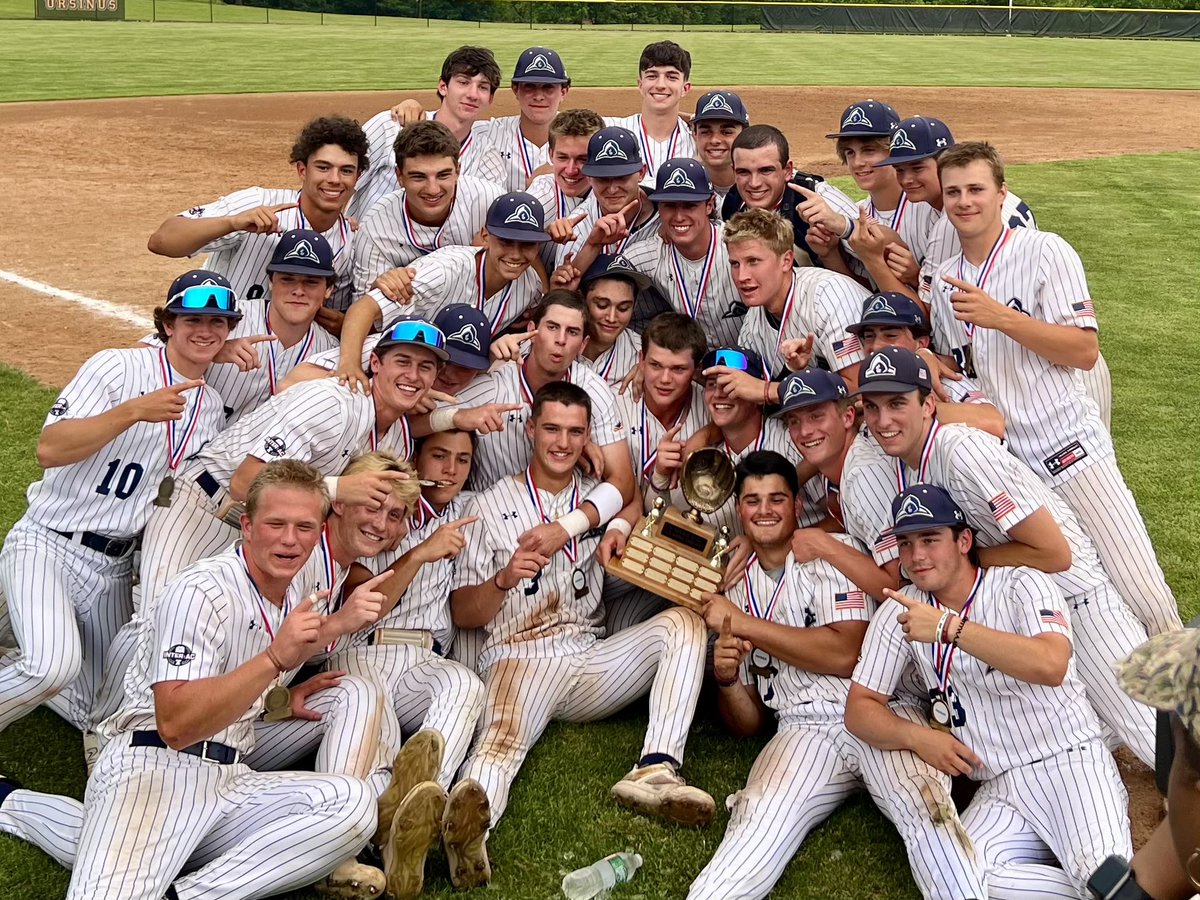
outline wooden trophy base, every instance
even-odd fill
[[[652,513],[641,520],[628,539],[622,555],[611,559],[604,570],[612,575],[698,613],[703,609],[702,593],[719,593],[725,572],[724,561],[717,568],[711,565],[715,533],[711,528],[695,523],[673,508],[668,508],[660,517]]]

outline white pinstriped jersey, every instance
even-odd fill
[[[523,367],[510,360],[496,368],[486,376],[475,379],[457,394],[460,407],[473,407],[490,404],[522,404],[522,408],[505,414],[504,430],[478,436],[475,455],[468,484],[472,489],[482,490],[511,475],[517,474],[530,465],[532,446],[526,431],[526,423],[532,411],[532,393],[526,383]],[[588,367],[576,361],[568,369],[565,380],[580,386],[587,392],[591,401],[591,438],[600,447],[624,440],[626,424],[621,419],[615,396],[605,381]]]
[[[44,527],[62,531],[91,531],[115,538],[129,538],[141,532],[149,516],[161,481],[168,473],[168,434],[172,434],[176,453],[180,459],[192,455],[221,431],[224,421],[221,395],[212,387],[207,385],[186,391],[183,418],[177,422],[136,422],[93,454],[79,462],[47,469],[42,478],[29,486],[26,494],[29,507],[24,517]],[[60,394],[47,415],[43,428],[62,421],[95,417],[140,396],[186,380],[168,365],[164,349],[145,348],[103,350],[88,359]]]
[[[300,208],[283,210],[276,214],[280,229],[278,233],[264,234],[234,232],[210,242],[193,253],[192,257],[207,253],[206,268],[224,275],[229,281],[239,299],[254,299],[270,295],[266,267],[283,233],[295,229],[307,229],[311,227]],[[300,192],[295,190],[251,187],[225,195],[207,204],[190,208],[178,215],[193,220],[235,216],[261,206],[270,206],[300,202]],[[337,274],[335,290],[325,306],[337,310],[346,310],[352,301],[351,265],[353,232],[347,217],[343,214],[332,227],[323,233],[334,254],[334,268]]]
[[[541,278],[532,265],[519,277],[494,294],[484,297],[484,248],[448,246],[413,261],[412,266],[417,271],[411,282],[412,298],[410,303],[404,304],[389,300],[378,290],[369,291],[380,307],[382,324],[384,329],[400,315],[413,314],[432,320],[441,309],[453,303],[470,303],[487,314],[492,323],[492,335],[500,333],[540,299],[544,289]]]
[[[347,214],[361,222],[381,199],[400,188],[395,173],[396,163],[394,145],[402,127],[393,120],[389,108],[371,118],[362,126],[369,143],[368,157],[369,167],[359,180],[355,193],[348,207]],[[470,172],[475,162],[477,147],[469,134],[458,154],[460,174],[466,174]],[[424,113],[425,120],[436,120],[436,110]]]
[[[637,138],[641,149],[642,159],[646,166],[647,171],[642,184],[652,187],[656,184],[656,178],[659,167],[669,159],[683,157],[696,157],[695,143],[689,123],[682,118],[678,118],[672,134],[665,140],[657,140],[650,137],[643,126],[642,115],[638,113],[630,116],[620,117],[605,116],[604,120],[607,127],[622,127],[634,134]]]
[[[644,393],[641,400],[633,400],[632,391],[616,395],[618,413],[626,427],[626,437],[637,486],[644,500],[643,509],[648,513],[657,494],[649,485],[659,443],[668,431],[681,421],[683,425],[677,439],[685,442],[697,431],[708,424],[709,418],[702,388],[692,383],[689,396],[680,413],[680,419],[669,423],[660,422],[647,406]],[[682,493],[678,491],[672,493],[672,501],[682,502]]]
[[[895,461],[886,454],[864,426],[855,437],[844,459],[839,491],[839,497],[845,531],[872,550],[876,563],[881,566],[898,558],[894,537],[890,536],[891,518],[891,500],[896,496]]]
[[[574,655],[588,650],[602,634],[603,608],[601,601],[602,569],[595,555],[603,529],[592,529],[558,551],[535,579],[524,579],[507,593],[498,613],[487,628],[488,635],[479,658],[479,672],[483,672],[501,658],[542,658]],[[468,502],[465,515],[479,517],[479,521],[463,529],[466,539],[451,589],[483,584],[509,563],[521,533],[571,511],[598,482],[577,474],[572,485],[555,494],[539,489],[540,509],[531,497],[525,474],[503,478]],[[583,575],[583,589],[576,589],[576,569]],[[574,561],[567,552],[574,546]]]
[[[224,486],[228,486],[234,472],[247,457],[252,456],[265,462],[283,458],[296,459],[314,466],[325,476],[339,476],[352,457],[373,450],[390,450],[402,458],[411,457],[412,441],[407,421],[403,416],[383,435],[376,435],[376,417],[373,399],[337,383],[336,379],[323,379],[297,384],[246,415],[208,444],[189,466],[189,472],[197,474],[204,469]]]
[[[902,192],[897,208],[890,210],[878,210],[869,196],[858,201],[857,206],[867,211],[868,217],[874,219],[896,231],[912,253],[919,266],[925,257],[929,231],[940,212],[924,202],[911,203]],[[869,273],[850,248],[849,240],[842,240],[842,247],[847,255],[851,269],[859,276],[870,278]]]
[[[926,251],[924,257],[918,259],[924,266],[928,265],[930,271],[961,252],[961,243],[949,217],[940,211],[935,211],[925,242]],[[1023,200],[1010,191],[1002,203],[1001,216],[1007,228],[1022,228],[1036,232],[1038,228],[1033,212]]]
[[[420,224],[408,212],[405,189],[400,189],[384,197],[373,207],[356,234],[353,247],[353,277],[355,298],[367,293],[378,276],[392,269],[405,266],[443,246],[469,246],[485,223],[487,211],[492,202],[502,194],[501,190],[489,182],[469,176],[460,176],[456,183],[454,199],[443,223],[437,227]]]
[[[724,225],[717,223],[712,225],[711,242],[705,256],[696,260],[688,259],[655,232],[650,238],[631,245],[622,252],[632,267],[648,276],[676,312],[690,316],[703,327],[710,347],[728,346],[735,342],[747,311],[734,284],[726,246],[722,238]]]
[[[616,391],[630,370],[641,361],[641,335],[627,328],[620,333],[612,346],[598,355],[594,361],[581,354],[578,359],[579,363],[587,366],[603,378]]]
[[[153,684],[170,681],[191,681],[227,674],[266,650],[289,612],[304,599],[307,567],[300,572],[286,591],[282,609],[261,597],[239,552],[240,542],[217,555],[196,562],[170,581],[160,595],[149,627],[140,631],[135,658],[125,677],[125,699],[119,711],[100,726],[99,732],[108,737],[134,730],[155,730],[156,724]],[[245,754],[254,748],[254,723],[264,711],[265,692],[234,722],[208,739],[231,746]],[[287,684],[300,667],[281,674],[275,684]],[[325,601],[318,601],[313,608],[319,613],[327,612]]]
[[[472,142],[478,145],[477,156],[473,164],[472,173],[499,186],[503,192],[525,191],[533,172],[550,161],[548,144],[534,145],[521,134],[519,116],[507,116],[474,123],[472,131]]]
[[[979,270],[967,263],[960,254],[942,264],[935,273],[931,308],[935,343],[940,351],[953,353],[963,369],[976,374],[984,390],[1004,415],[1010,450],[1047,482],[1062,484],[1096,463],[1114,458],[1112,440],[1084,386],[1082,371],[1052,363],[996,329],[972,328],[972,335],[954,318],[950,294],[956,289],[942,279],[943,274],[973,282],[980,281]],[[984,290],[999,301],[1031,317],[1054,324],[1096,330],[1098,326],[1081,261],[1069,244],[1056,234],[1019,228],[1004,232],[1008,240],[995,251],[989,271],[985,262]]]
[[[602,214],[594,192],[582,200],[573,212],[586,214],[579,224],[574,226],[575,239],[556,246],[554,264],[556,268],[563,264],[568,254],[578,255]],[[657,239],[661,221],[656,208],[644,222],[634,226],[632,232],[624,239],[615,243],[602,245],[599,252],[606,254],[623,254],[627,256],[633,248],[642,242]]]
[[[1014,767],[1026,765],[1100,738],[1100,725],[1086,699],[1072,658],[1062,685],[1055,687],[1032,684],[1008,675],[959,649],[950,660],[949,687],[953,735],[982,758],[983,768],[970,774],[973,779],[987,781]],[[1069,604],[1046,574],[1024,567],[993,567],[982,570],[982,580],[968,614],[969,621],[997,630],[1032,638],[1042,634],[1057,634],[1071,639]],[[906,641],[897,616],[905,610],[896,600],[887,600],[872,619],[852,681],[878,693],[892,695],[905,669],[913,663],[930,691],[938,688],[935,654],[948,646]],[[900,591],[907,597],[941,607],[934,598],[910,585]]]
[[[534,178],[526,190],[543,205],[544,221],[547,225],[555,220],[569,216],[588,198],[588,192],[579,197],[571,197],[564,193],[558,185],[552,173],[545,173]]]
[[[848,621],[870,622],[875,602],[833,566],[821,559],[800,564],[790,552],[782,569],[769,574],[754,556],[745,573],[727,592],[728,598],[744,612],[793,628],[815,628]],[[742,681],[754,685],[764,703],[776,712],[782,725],[843,719],[850,680],[846,678],[803,670],[773,657],[764,650],[755,647],[742,664]],[[834,539],[858,550],[862,547],[848,535],[835,534]],[[748,582],[753,591],[755,603],[751,606]]]
[[[778,324],[774,323],[765,307],[753,307],[745,314],[737,340],[738,345],[757,352],[776,378],[787,372],[783,355],[779,349],[785,340],[804,340],[810,333],[816,335],[813,349],[814,363],[835,372],[861,362],[865,355],[859,338],[845,330],[860,320],[863,300],[871,294],[866,288],[846,276],[823,269],[802,267],[793,269],[793,276],[783,314]]]

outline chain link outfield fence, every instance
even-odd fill
[[[923,34],[995,34],[1200,39],[1200,0],[1122,0],[1130,9],[1079,8],[1079,0],[1032,0],[1006,6],[962,5],[961,0],[933,0],[923,3],[762,2],[707,0],[419,0],[0,0],[0,18],[110,19],[131,21],[284,24],[333,24],[375,26],[458,26],[480,30],[492,25],[523,26],[532,29],[575,29],[673,31],[788,31]]]

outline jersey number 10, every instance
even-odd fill
[[[96,493],[106,496],[113,494],[119,499],[125,500],[134,493],[144,474],[144,467],[136,462],[127,464],[122,470],[121,466],[122,460],[118,458],[113,460],[107,465],[103,480],[96,488]],[[120,475],[116,477],[119,469]]]

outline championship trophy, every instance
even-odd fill
[[[684,463],[679,484],[690,509],[685,513],[669,506],[663,497],[656,498],[651,510],[634,528],[621,555],[613,557],[604,569],[612,575],[699,613],[703,609],[702,592],[718,593],[724,579],[726,554],[729,544],[729,527],[724,525],[718,530],[702,524],[701,513],[710,514],[721,508],[733,491],[735,480],[734,465],[726,454],[713,447],[694,452]]]

